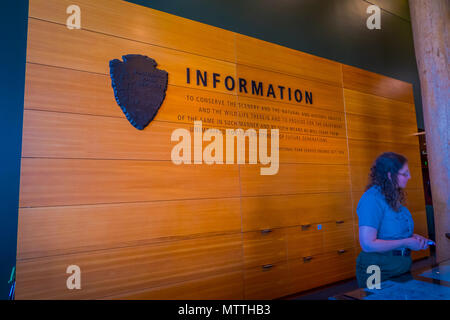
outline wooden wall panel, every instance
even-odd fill
[[[180,124],[162,121],[153,121],[147,126],[146,130],[138,131],[126,120],[121,118],[94,116],[55,112],[49,112],[33,110],[25,110],[24,115],[25,128],[23,133],[24,157],[76,158],[93,159],[167,160],[171,162],[171,151],[178,141],[171,141],[171,135],[177,129],[184,129],[189,131],[191,136],[191,162],[194,162],[194,125]],[[224,128],[221,132],[225,145],[225,132]],[[210,143],[203,141],[203,150]],[[203,129],[211,128],[202,124]],[[236,158],[236,146],[234,146],[234,153]]]
[[[258,39],[239,34],[236,34],[236,55],[237,63],[267,69],[298,76],[308,79],[312,79],[327,82],[338,86],[342,86],[341,68],[338,63],[322,58],[263,41]]]
[[[125,118],[120,108],[117,104],[115,100],[111,85],[111,79],[107,75],[67,69],[30,63],[27,63],[26,68],[25,94],[24,109],[46,110],[60,112],[100,115]]]
[[[343,186],[349,186],[348,167],[343,165],[313,165],[307,164],[303,165],[295,164],[288,164],[281,163],[277,175],[260,175],[260,171],[261,165],[243,166],[240,170],[242,196],[275,195],[305,193],[330,192],[338,192],[342,190]]]
[[[17,299],[91,299],[120,294],[124,292],[165,285],[236,271],[241,267],[242,260],[241,235],[239,234],[170,242],[152,245],[129,247],[67,255],[63,255],[20,261],[17,266],[17,288],[16,295]],[[66,286],[67,275],[66,268],[70,265],[78,265],[82,271],[82,290],[68,290]]]
[[[409,166],[421,166],[420,151],[418,144],[401,144],[388,142],[372,141],[362,140],[348,139],[349,149],[349,160],[351,165],[356,165],[366,163],[373,163],[378,156],[385,152],[395,152],[404,155],[408,160]]]
[[[197,279],[160,287],[156,287],[123,295],[105,297],[105,299],[136,300],[240,300],[244,299],[243,292],[243,271],[234,272]]]
[[[157,160],[170,160],[171,150],[176,143],[170,141],[171,133],[181,126],[172,123],[160,122],[152,122],[145,131],[137,131],[127,120],[120,118],[104,117],[55,112],[24,110],[24,122],[23,143],[24,157],[80,158],[103,159],[134,159]],[[186,124],[185,128],[189,128]]]
[[[77,1],[82,9],[82,30],[69,30],[66,26],[68,0],[30,0],[18,243],[17,298],[22,299],[257,299],[272,299],[353,276],[358,244],[356,206],[365,186],[370,165],[378,154],[385,151],[396,151],[408,157],[413,179],[408,186],[410,206],[419,231],[424,233],[424,203],[417,138],[407,135],[416,132],[413,97],[410,84],[280,46],[119,0]],[[271,165],[247,164],[250,155],[246,152],[246,165],[174,165],[169,155],[176,142],[170,142],[171,131],[180,128],[192,130],[193,120],[202,120],[204,129],[217,128],[223,133],[225,128],[279,129],[279,169],[276,175],[262,176],[260,169]],[[159,68],[169,72],[169,83],[165,100],[153,122],[144,130],[138,131],[128,123],[114,98],[109,72],[109,60],[122,58],[123,54],[143,54],[155,59]],[[251,80],[263,82],[264,96],[240,93],[238,82],[231,91],[224,86],[226,76],[246,78],[249,91]],[[82,291],[66,290],[67,265],[78,264],[82,270]],[[288,88],[312,91],[313,104],[286,99]],[[208,86],[199,85],[195,80],[196,69],[208,72]],[[219,73],[221,82],[213,88],[212,72]],[[274,86],[276,97],[266,94],[269,83]],[[187,84],[186,67],[191,69],[191,82]],[[283,100],[279,91],[279,85],[285,86]]]
[[[169,14],[160,11],[145,9],[141,6],[120,0],[98,0],[94,1],[84,0],[77,0],[76,4],[82,8],[83,29],[147,43],[216,58],[233,62],[235,61],[234,33],[229,31]],[[75,3],[70,0],[32,0],[30,3],[29,16],[35,18],[62,24],[66,24],[67,17],[66,8]],[[130,18],[124,21],[124,17]]]
[[[400,120],[395,119],[389,120],[378,118],[347,114],[348,139],[354,139],[371,140],[407,144],[417,145],[418,139],[414,134],[417,133],[417,128],[415,124],[402,123]]]
[[[140,161],[108,160],[23,158],[21,182],[20,207],[115,203],[144,201],[228,197],[234,197],[239,196],[238,165],[211,166],[206,164],[198,165],[177,166],[167,161]]]
[[[420,212],[412,212],[412,216],[414,223],[414,233],[420,234],[421,235],[425,237],[428,237],[427,218],[426,211],[422,211]]]
[[[414,102],[412,84],[364,70],[354,67],[346,65],[342,65],[343,81],[344,88],[387,98],[413,104]]]
[[[25,102],[25,109],[42,110],[69,113],[96,115],[126,118],[115,100],[109,75],[104,75],[61,68],[28,63],[26,71]],[[166,92],[166,98],[158,113],[153,121],[167,121],[181,123],[193,123],[187,116],[198,117],[204,116],[211,118],[211,111],[205,114],[199,111],[199,106],[211,109],[212,105],[206,102],[212,99],[221,104],[216,106],[222,111],[219,119],[232,121],[238,118],[232,113],[237,111],[237,107],[230,104],[236,103],[236,97],[231,94],[225,94],[215,93],[204,90],[169,85]],[[187,99],[188,95],[192,96],[194,101]],[[185,119],[179,119],[178,115],[183,115]],[[233,127],[231,124],[226,127]]]
[[[48,256],[65,254],[134,245],[153,242],[177,239],[192,235],[237,232],[241,232],[241,223],[239,198],[223,199],[159,201],[154,202],[107,204],[76,206],[25,208],[21,208],[19,212],[18,252],[17,256],[19,260]]]
[[[122,60],[122,56],[132,53],[137,53],[151,57],[158,63],[158,68],[165,70],[170,74],[168,82],[172,85],[200,88],[193,80],[190,84],[186,84],[186,68],[189,67],[193,70],[207,71],[211,76],[215,72],[225,75],[235,76],[234,64],[214,59],[149,44],[82,30],[69,30],[66,26],[29,18],[27,61],[33,63],[48,65],[109,75],[109,60],[118,59]],[[216,88],[208,87],[208,90],[225,93],[231,93],[223,85]]]
[[[358,91],[348,89],[344,89],[346,113],[375,117],[390,120],[396,119],[405,122],[411,123],[415,125],[416,123],[415,109],[414,104],[399,101]]]
[[[406,191],[407,197],[407,203],[406,205],[408,209],[412,212],[417,212],[426,210],[425,209],[425,197],[424,192],[422,188],[418,189],[408,189],[408,188],[404,191]]]
[[[193,125],[175,123],[155,120],[143,131],[138,131],[122,118],[106,117],[34,110],[25,110],[24,115],[23,150],[23,157],[78,158],[107,159],[171,160],[171,152],[177,141],[171,142],[171,133],[180,128],[188,130],[191,134],[191,162],[193,162],[194,138]],[[281,162],[290,163],[346,164],[348,160],[346,140],[326,137],[315,138],[305,135],[282,134],[279,138],[279,158]],[[248,138],[246,138],[246,163],[249,163],[249,147]],[[221,132],[225,146],[226,132],[223,128]],[[233,148],[235,161],[237,161],[236,143]],[[203,142],[203,151],[210,142]],[[210,128],[211,125],[202,125],[203,128]],[[255,151],[259,160],[258,146]],[[269,137],[268,148],[270,149],[271,140]],[[225,151],[222,160],[226,162]]]

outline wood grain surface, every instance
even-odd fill
[[[161,200],[231,197],[239,196],[239,184],[238,177],[239,173],[237,165],[222,165],[213,166],[204,164],[198,165],[180,166],[167,161],[98,160],[73,159],[23,158],[22,165],[20,207],[33,207],[63,205],[118,203]],[[73,174],[67,179],[68,171]],[[220,179],[221,183],[217,183],[216,179]]]
[[[69,254],[50,257],[43,257],[21,261],[17,265],[17,288],[16,295],[17,299],[93,299],[141,289],[172,284],[230,272],[238,271],[242,266],[241,234],[237,234],[178,241],[172,241],[158,244],[127,247],[107,250],[89,251],[77,254]],[[82,290],[68,290],[66,286],[67,275],[66,270],[69,265],[78,265],[82,271]]]
[[[334,193],[316,193],[285,195],[241,197],[242,223],[242,231],[261,230],[280,227],[297,226],[307,224],[320,223],[336,219],[340,220],[352,217],[352,205],[350,193],[344,193],[338,192]]]
[[[408,205],[415,222],[415,233],[427,233],[419,149],[414,104],[411,84],[312,55],[124,1],[114,0],[30,0],[27,54],[19,212],[16,299],[273,299],[352,277],[359,246],[356,207],[366,185],[369,168],[378,155],[386,151],[399,152],[408,158],[412,179],[408,185]],[[261,168],[276,164],[248,164],[251,152],[256,152],[258,162],[261,149],[245,140],[245,164],[236,164],[236,144],[234,164],[216,164],[176,165],[171,161],[172,131],[185,128],[193,135],[194,120],[202,121],[203,130],[215,128],[223,134],[229,129],[279,130],[279,167],[276,175],[261,175]],[[166,98],[154,120],[141,132],[131,126],[115,100],[109,73],[109,61],[127,54],[141,54],[155,59],[159,68],[169,72]],[[82,30],[68,30],[66,8],[72,4],[80,5],[82,15]],[[82,272],[82,290],[67,290],[68,265],[78,265]],[[263,95],[251,94],[251,80],[262,84]],[[302,101],[288,98],[288,89],[302,91]],[[207,74],[207,86],[196,81],[196,71]],[[226,76],[236,82],[231,90],[224,85]],[[247,81],[247,94],[239,85],[240,78]],[[213,86],[213,73],[220,74],[220,82]],[[414,253],[414,258],[426,256],[429,251]],[[187,81],[186,68],[191,70],[191,82]],[[305,92],[312,93],[312,101],[306,101]],[[273,86],[274,94],[268,94],[269,85]],[[270,137],[266,146],[273,146]]]
[[[192,235],[237,232],[241,232],[241,223],[239,198],[222,199],[159,201],[151,202],[72,206],[21,208],[19,214],[18,252],[17,256],[19,260],[88,251],[184,238]]]
[[[347,65],[342,65],[343,81],[344,88],[387,98],[413,104],[414,102],[412,84],[378,74]]]

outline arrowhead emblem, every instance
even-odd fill
[[[139,130],[143,130],[155,117],[164,100],[168,82],[168,75],[167,71],[156,69],[157,64],[156,61],[146,56],[134,54],[129,54],[122,57],[123,61],[116,59],[109,61],[111,79],[116,101],[131,124]]]

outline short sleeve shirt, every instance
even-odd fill
[[[414,223],[411,215],[408,209],[403,206],[400,207],[399,212],[393,210],[386,201],[378,186],[373,186],[365,192],[358,203],[357,210],[359,221],[359,226],[369,226],[377,229],[377,238],[384,240],[394,240],[408,238],[413,235]]]

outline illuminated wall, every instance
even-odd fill
[[[83,21],[82,30],[68,30],[66,9],[73,1],[35,1],[30,1],[19,219],[16,299],[142,298],[147,299],[269,299],[283,296],[354,276],[355,259],[358,252],[356,204],[365,187],[370,166],[375,157],[383,151],[395,151],[408,156],[412,178],[408,186],[409,208],[413,215],[418,233],[427,234],[418,141],[412,134],[417,130],[412,87],[407,83],[249,37],[122,1],[76,1],[82,10]],[[261,175],[262,164],[249,164],[248,154],[245,164],[173,164],[171,133],[180,127],[192,131],[194,119],[203,121],[203,129],[279,129],[279,168],[275,175]],[[169,75],[166,97],[155,119],[142,132],[130,125],[115,100],[109,73],[109,61],[127,54],[140,54],[153,58]],[[82,273],[82,290],[67,290],[68,265],[79,265]],[[213,73],[220,74],[220,81],[214,86]],[[239,84],[241,78],[247,81],[246,91]],[[207,82],[197,81],[198,74],[206,76]],[[252,88],[252,81],[263,88]]]

